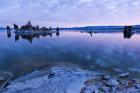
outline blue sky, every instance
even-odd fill
[[[136,24],[140,24],[140,0],[0,0],[0,25],[3,26],[10,25],[14,22],[21,25],[21,24],[25,24],[29,19],[31,20],[33,24],[38,24],[48,26],[58,26],[65,27],[78,26],[97,25],[121,25]]]

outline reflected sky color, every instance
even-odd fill
[[[5,0],[0,0],[0,26],[3,26],[10,25],[14,22],[21,25],[26,23],[26,21],[30,19],[34,24],[37,24],[51,26],[59,26],[63,27],[76,26],[95,25],[118,25],[135,24],[139,24],[140,14],[139,12],[140,8],[140,0],[11,0],[13,1]]]
[[[99,33],[95,34],[91,37],[92,36],[88,33],[82,32],[84,33],[78,32],[60,32],[59,38],[56,34],[53,34],[52,37],[48,36],[44,37],[40,35],[40,39],[34,38],[32,43],[31,43],[27,40],[20,37],[18,41],[15,42],[15,35],[16,34],[12,33],[11,38],[7,37],[7,33],[5,31],[1,31],[0,34],[0,44],[1,42],[0,51],[1,51],[0,56],[0,70],[9,71],[14,72],[14,73],[19,75],[33,71],[37,69],[40,69],[53,66],[66,65],[74,65],[81,67],[81,68],[90,70],[95,71],[103,72],[111,74],[116,74],[124,72],[129,72],[133,75],[137,77],[140,77],[140,49],[139,51],[140,45],[139,43],[140,39],[140,34],[135,34],[129,39],[124,39],[123,33]]]

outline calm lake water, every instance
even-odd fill
[[[124,72],[129,72],[135,76],[140,77],[140,34],[134,34],[131,38],[127,39],[124,39],[124,37],[123,33],[100,33],[92,34],[92,36],[88,33],[75,32],[71,31],[63,31],[56,35],[55,33],[51,35],[43,36],[39,36],[35,38],[28,37],[28,39],[25,37],[19,37],[17,36],[13,33],[7,37],[7,31],[1,30],[0,33],[0,70],[4,71],[8,71],[12,72],[17,75],[21,75],[25,73],[28,73],[34,70],[52,66],[65,65],[73,64],[82,67],[80,68],[96,71],[113,74],[116,74]]]

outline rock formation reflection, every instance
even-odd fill
[[[133,30],[133,27],[131,26],[125,26],[124,29],[123,33],[124,37],[125,38],[129,38],[127,39],[132,38],[130,37],[134,34]]]
[[[33,41],[33,39],[39,39],[41,37],[45,37],[49,36],[52,37],[52,35],[56,33],[56,36],[59,36],[59,32],[47,32],[33,33],[19,33],[15,32],[15,41],[18,41],[21,37],[21,39],[25,39],[29,41],[31,44]]]
[[[94,35],[95,33],[96,32],[91,29],[86,33],[89,33],[92,38],[94,32]]]
[[[15,34],[15,42],[19,40],[19,35],[17,34]]]
[[[7,37],[10,38],[11,36],[11,29],[8,25],[6,28],[7,28]]]
[[[18,25],[14,24],[13,23],[15,36],[15,41],[18,41],[20,38],[28,40],[31,44],[34,38],[35,38],[39,39],[41,35],[43,37],[49,36],[52,37],[52,34],[55,33],[56,33],[57,38],[59,35],[60,30],[57,26],[56,30],[55,28],[50,28],[52,27],[48,28],[44,26],[40,28],[39,25],[33,26],[32,27],[31,21],[28,21],[27,24],[20,27]],[[7,37],[9,37],[10,39],[11,35],[11,30],[9,26],[7,26]]]
[[[58,38],[60,34],[59,31],[60,31],[58,27],[56,29],[56,35]]]
[[[94,32],[90,31],[89,34],[92,36],[90,37],[94,36],[91,34]]]

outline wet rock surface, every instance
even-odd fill
[[[98,79],[98,82],[96,78],[96,83],[90,83],[90,85],[85,86],[81,91],[81,93],[140,93],[140,86],[139,88],[140,84],[140,81],[138,80],[128,79],[126,80],[118,78],[109,78],[111,79],[107,80]],[[89,80],[87,81],[94,82],[90,80]],[[93,85],[94,87],[94,88],[92,87]],[[97,78],[99,78],[98,76]]]
[[[13,73],[10,72],[0,71],[0,93],[2,93],[2,92],[4,89],[6,87],[10,84],[11,80],[13,77],[14,76]]]
[[[0,89],[5,88],[10,82],[13,77],[13,73],[9,72],[0,71]]]
[[[131,75],[130,74],[128,71],[127,73],[123,73],[117,76],[120,78],[127,78]]]
[[[112,77],[107,75],[103,75],[99,73],[87,71],[76,68],[53,67],[48,71],[47,72],[41,71],[36,71],[32,73],[21,77],[11,82],[10,85],[9,85],[0,92],[3,93],[140,93],[140,80],[132,79],[130,79],[126,78],[130,75],[124,73],[115,77]],[[120,75],[121,77],[121,78],[119,77]],[[0,79],[4,79],[2,78],[0,78]]]

